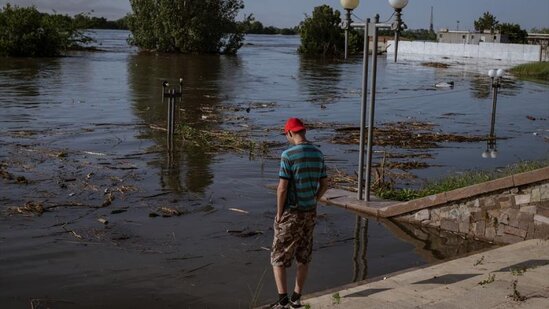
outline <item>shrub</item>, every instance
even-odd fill
[[[34,7],[19,7],[8,4],[0,11],[0,55],[5,56],[36,57],[40,57],[59,56],[61,52],[81,43],[89,42],[91,39],[85,36],[74,27],[72,20],[69,16],[56,14],[52,15],[41,13]]]

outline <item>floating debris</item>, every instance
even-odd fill
[[[235,208],[229,208],[227,209],[235,212],[236,212],[248,214],[250,212],[241,209]]]
[[[423,149],[440,147],[437,143],[448,142],[478,142],[487,140],[485,136],[476,136],[437,132],[432,131],[437,125],[433,123],[411,121],[407,122],[386,123],[379,127],[374,128],[374,144],[377,146],[393,146],[401,148]],[[360,127],[345,127],[336,129],[336,135],[331,141],[336,144],[359,144],[360,138]]]
[[[445,69],[450,67],[450,65],[445,63],[435,62],[424,62],[420,64],[428,67],[441,68],[445,68]]]
[[[25,204],[25,205],[21,207],[8,208],[8,211],[12,214],[17,214],[28,215],[28,216],[32,215],[36,215],[40,216],[41,215],[46,211],[42,204],[38,202],[34,202],[30,201],[26,203]]]
[[[246,237],[250,237],[263,234],[263,232],[262,231],[258,231],[240,230],[227,230],[227,234],[228,233],[235,236],[244,238]]]

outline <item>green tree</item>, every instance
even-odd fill
[[[340,55],[344,49],[344,33],[341,27],[341,15],[339,11],[333,9],[327,5],[322,5],[314,8],[312,16],[306,16],[305,20],[300,23],[299,30],[301,38],[301,45],[298,50],[300,53],[312,55]],[[363,40],[357,32],[351,29],[349,39],[349,49],[350,53],[362,51],[362,44]]]
[[[244,34],[243,29],[237,25],[235,19],[239,12],[244,6],[242,0],[130,0],[132,13],[128,18],[128,25],[132,35],[130,43],[141,48],[166,52],[197,53],[216,53],[235,54],[242,45]]]
[[[508,36],[510,42],[512,43],[523,44],[527,43],[527,39],[528,35],[527,31],[523,30],[518,24],[504,23],[497,25],[497,30],[499,30],[501,34],[504,34]]]
[[[532,33],[538,33],[545,34],[549,34],[549,28],[533,28],[529,31]]]
[[[40,13],[34,6],[30,7],[20,7],[7,4],[0,12],[0,55],[7,56],[38,57],[43,57],[58,56],[64,51],[81,43],[88,43],[91,39],[76,29],[71,17],[57,14],[52,15]]]
[[[482,17],[480,17],[475,21],[474,22],[474,26],[475,30],[479,31],[490,30],[493,34],[493,32],[496,28],[496,27],[499,23],[494,15],[493,15],[488,11],[484,13]]]

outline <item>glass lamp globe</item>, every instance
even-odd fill
[[[357,8],[359,4],[359,0],[340,0],[340,2],[343,8],[347,10],[353,10]]]
[[[400,9],[404,8],[408,4],[408,0],[388,0],[389,3],[391,7],[393,7],[395,9]]]
[[[492,69],[491,68],[488,72],[489,77],[493,78],[496,77],[496,70]]]
[[[496,72],[496,76],[498,77],[502,77],[504,74],[505,73],[503,69],[498,69]]]
[[[488,151],[484,151],[484,153],[483,151],[481,155],[482,157],[483,158],[488,158],[489,156],[489,152]]]
[[[490,153],[490,157],[495,159],[496,157],[497,159],[497,152],[496,150],[492,150]]]

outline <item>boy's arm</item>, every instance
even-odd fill
[[[324,195],[328,188],[328,178],[326,177],[324,177],[320,179],[319,187],[316,194],[316,199],[318,202],[323,195]]]
[[[287,179],[281,178],[280,177],[279,183],[277,189],[277,205],[276,216],[275,218],[276,222],[279,222],[282,216],[287,196],[287,190],[289,181]]]

